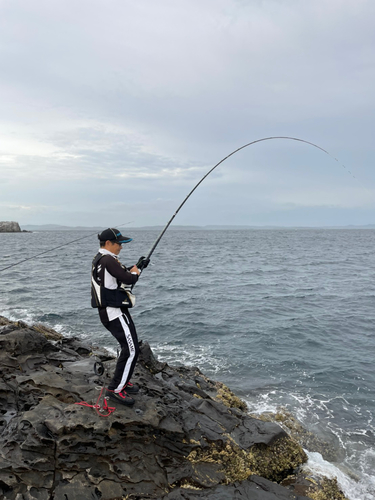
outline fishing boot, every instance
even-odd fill
[[[135,400],[128,395],[124,390],[118,393],[115,392],[111,390],[107,389],[107,393],[109,398],[114,401],[116,401],[122,405],[131,406],[135,403]]]

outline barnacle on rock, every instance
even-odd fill
[[[323,478],[321,482],[317,488],[311,489],[308,493],[309,497],[313,500],[348,500],[343,493],[339,488],[336,477],[333,479]]]
[[[278,423],[282,428],[306,450],[320,453],[326,461],[338,461],[338,447],[336,447],[331,443],[324,441],[315,434],[309,431],[289,412],[285,408],[281,408],[275,413],[267,412],[260,415],[252,415],[256,418],[263,421],[269,421]]]
[[[248,410],[247,409],[247,404],[238,397],[225,385],[221,383],[217,383],[218,389],[216,399],[221,402],[226,406],[230,408],[238,408],[244,411]]]
[[[223,447],[216,443],[209,443],[209,447],[204,449],[200,448],[194,450],[189,454],[188,459],[194,463],[204,462],[220,464],[225,475],[227,484],[236,481],[241,481],[253,474],[261,476],[272,481],[279,482],[286,477],[298,466],[307,461],[307,456],[299,445],[293,440],[287,437],[283,437],[269,446],[263,445],[255,445],[247,451],[240,448],[233,440],[227,442]]]

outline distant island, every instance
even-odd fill
[[[18,222],[10,221],[0,221],[0,232],[6,233],[21,232],[22,232]]]

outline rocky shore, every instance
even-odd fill
[[[102,389],[113,370],[115,359],[106,350],[92,346],[75,338],[66,338],[42,325],[29,326],[22,322],[12,322],[0,316],[0,498],[16,500],[80,500],[151,499],[169,500],[210,499],[214,500],[241,499],[265,500],[344,499],[334,481],[322,481],[319,487],[302,472],[307,457],[300,445],[275,422],[256,419],[249,415],[245,404],[224,385],[206,378],[197,368],[172,367],[155,359],[148,344],[144,343],[133,381],[142,387],[133,408],[118,405],[111,415],[104,407],[106,403]],[[105,368],[101,376],[94,372],[94,363]],[[93,408],[76,404],[83,401],[99,407]],[[109,400],[108,406],[116,406]]]

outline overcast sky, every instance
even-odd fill
[[[22,225],[51,223],[110,227],[131,220],[133,226],[165,224],[191,188],[217,162],[245,143],[268,136],[292,136],[310,141],[329,151],[339,162],[310,145],[286,140],[265,141],[244,149],[219,166],[196,191],[175,219],[175,224],[294,225],[338,225],[375,223],[375,28],[375,0],[128,0],[0,1],[0,220],[16,220]]]

